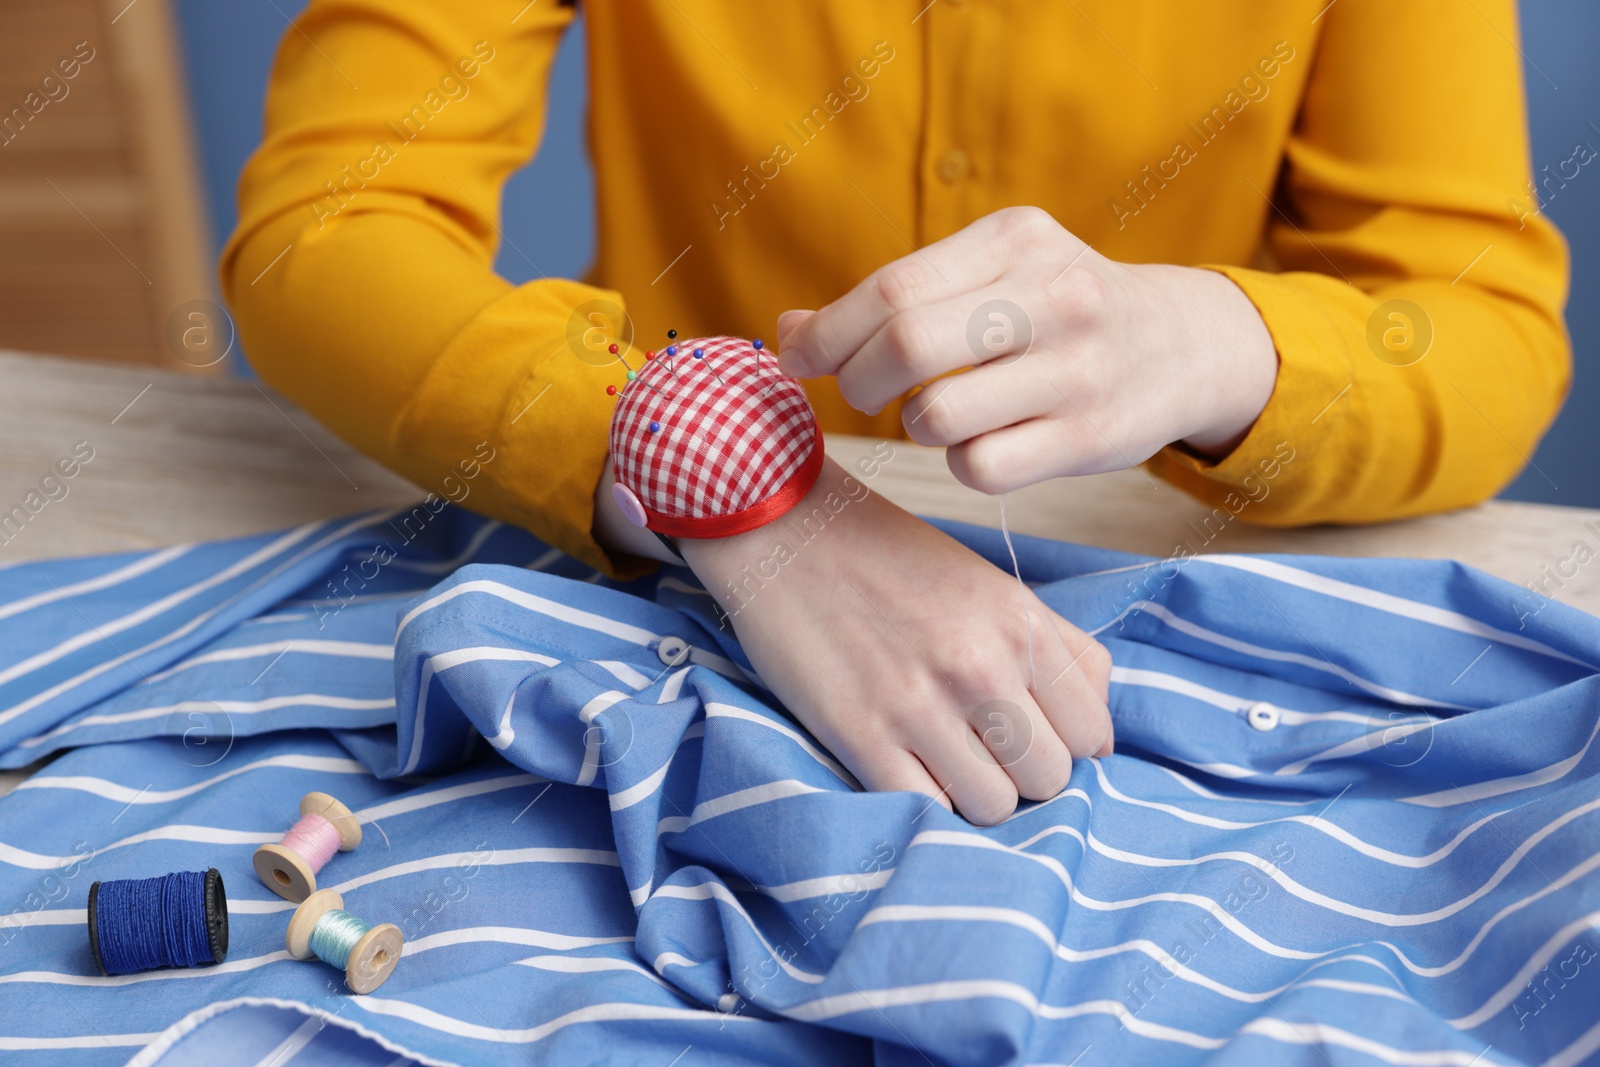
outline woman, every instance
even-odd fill
[[[427,486],[490,442],[497,457],[473,503],[612,574],[635,574],[661,547],[619,519],[606,488],[607,338],[662,345],[666,330],[768,336],[807,387],[824,429],[945,445],[955,475],[986,492],[1143,463],[1206,503],[1269,524],[1376,521],[1479,502],[1513,477],[1558,409],[1568,382],[1564,245],[1545,219],[1507,208],[1528,198],[1529,174],[1513,4],[1391,5],[1369,0],[1277,0],[1202,6],[1095,0],[932,0],[751,5],[722,0],[587,4],[591,146],[598,184],[599,256],[587,283],[546,278],[517,288],[492,273],[501,183],[537,149],[551,59],[575,11],[547,0],[315,0],[286,36],[271,79],[265,141],[241,179],[241,217],[220,272],[258,371],[358,447]],[[744,604],[728,591],[770,548],[770,534],[683,543],[685,559],[724,602],[750,659],[787,706],[871,788],[919,790],[985,824],[1064,786],[1073,759],[1110,748],[1106,650],[1032,599],[1025,618],[1013,579],[879,497],[866,496]],[[815,492],[839,491],[847,474],[830,465]]]

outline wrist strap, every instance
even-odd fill
[[[816,483],[825,456],[815,418],[800,382],[781,374],[761,343],[724,336],[680,342],[659,353],[648,353],[642,370],[630,373],[612,420],[610,443],[616,483],[612,490],[629,521],[668,537],[713,538],[732,536],[770,523],[793,508]]]

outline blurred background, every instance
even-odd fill
[[[195,299],[217,299],[213,264],[235,220],[234,187],[239,171],[260,138],[264,89],[275,48],[305,0],[0,0],[4,29],[0,34],[0,348],[195,369],[176,359],[166,337],[178,311]],[[1600,153],[1600,4],[1592,0],[1525,0],[1520,17],[1535,178],[1544,192],[1543,210],[1562,229],[1572,247],[1573,275],[1568,311],[1577,367],[1572,397],[1527,470],[1503,495],[1515,499],[1600,507],[1600,299],[1600,158],[1578,165]],[[538,159],[512,179],[506,193],[501,273],[518,284],[538,275],[517,248],[558,277],[584,273],[594,249],[592,176],[584,146],[585,75],[582,19],[565,41],[554,70],[549,125]],[[243,361],[227,360],[203,373],[249,373]]]

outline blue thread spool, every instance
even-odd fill
[[[189,967],[222,963],[228,948],[228,920],[225,890],[217,868],[201,872],[177,872],[153,878],[97,881],[91,885],[86,906],[89,946],[96,967],[102,975],[125,974],[164,967]]]
[[[403,934],[393,923],[370,926],[363,920],[343,910],[341,896],[331,888],[313,892],[296,909],[286,933],[286,946],[291,956],[302,961],[314,957],[345,971],[347,985],[354,993],[365,994],[379,987],[391,975],[403,951]]]

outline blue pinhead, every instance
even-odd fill
[[[651,433],[659,432],[660,428],[660,423],[657,421],[651,421],[649,424],[649,429]]]
[[[760,339],[756,339],[752,341],[752,347],[757,350],[763,349],[764,345],[763,341]]]

